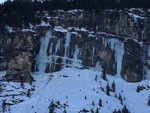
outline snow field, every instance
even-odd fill
[[[62,113],[65,108],[68,113],[77,113],[81,110],[85,109],[90,111],[92,108],[95,112],[97,108],[99,108],[99,112],[104,113],[111,113],[116,109],[118,110],[123,108],[124,105],[126,105],[130,112],[133,113],[149,113],[150,109],[150,108],[147,104],[150,89],[145,89],[139,92],[140,93],[136,92],[137,85],[141,85],[145,86],[150,85],[149,79],[138,83],[128,83],[124,81],[120,78],[109,75],[107,75],[107,77],[108,81],[104,81],[101,77],[102,73],[93,69],[83,69],[67,68],[58,72],[52,73],[47,74],[38,72],[33,74],[34,79],[37,81],[32,84],[35,85],[35,90],[31,96],[32,97],[28,97],[24,96],[19,98],[24,98],[24,100],[26,100],[21,103],[14,105],[10,107],[12,113],[49,113],[49,109],[48,108],[52,100],[55,102],[58,101],[61,103],[60,108],[56,108],[55,111],[57,113]],[[112,81],[115,81],[116,86],[116,90],[114,94],[114,92],[110,92],[110,96],[106,95],[106,86],[108,82],[110,87],[111,88]],[[121,105],[121,103],[118,97],[120,93],[122,96],[123,101],[123,105]],[[102,101],[102,106],[101,108],[98,104],[100,98]],[[25,84],[25,88],[29,85],[30,84]],[[97,74],[97,80],[96,82],[95,78]],[[10,82],[10,86],[11,85],[15,83]],[[104,91],[101,91],[103,87]],[[116,93],[117,97],[116,99],[115,95]]]

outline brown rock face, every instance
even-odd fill
[[[19,54],[19,56],[17,56],[9,61],[8,66],[8,68],[7,73],[5,77],[9,80],[24,82],[30,82],[30,81],[32,78],[30,74],[31,65],[31,61],[30,63],[29,58],[30,54],[26,52],[21,52],[23,53]]]
[[[137,82],[141,81],[141,75],[138,74],[134,72],[129,72],[127,76],[127,81],[130,82]]]
[[[29,36],[24,39],[25,40],[20,40],[20,42],[14,47],[14,51],[17,51],[15,52],[10,53],[15,55],[12,55],[13,57],[12,56],[8,62],[8,67],[7,72],[5,76],[6,79],[9,80],[17,81],[22,82],[32,82],[30,81],[34,79],[32,78],[30,73],[31,69],[32,61],[31,63],[31,58],[32,54],[30,50],[34,49],[33,48],[33,45],[32,38]]]

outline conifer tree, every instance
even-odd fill
[[[2,103],[2,107],[3,113],[5,112],[6,108],[6,100],[3,100]]]
[[[54,104],[53,100],[52,100],[49,106],[49,113],[54,113],[55,108],[55,104]]]
[[[118,97],[121,103],[122,106],[123,104],[123,100],[121,94],[119,94],[119,97]]]
[[[63,113],[67,113],[66,109],[64,109]]]
[[[125,104],[122,110],[122,113],[129,113],[128,109],[127,108]]]
[[[30,97],[30,89],[28,89],[27,93],[27,97]]]
[[[93,100],[92,101],[92,105],[95,106],[95,104]]]
[[[98,107],[95,112],[95,113],[99,113]]]
[[[116,109],[111,113],[117,113]]]
[[[100,98],[99,101],[98,105],[101,107],[102,107],[102,100]]]
[[[97,74],[95,77],[95,81],[97,82]]]
[[[121,110],[118,110],[117,113],[121,113]]]
[[[106,74],[105,67],[102,72],[102,79],[105,80],[106,80]]]
[[[117,98],[117,94],[115,92],[115,98]]]
[[[116,86],[114,80],[111,87],[113,92],[115,92]]]
[[[24,88],[24,83],[22,82],[20,82],[20,85],[23,90]]]
[[[94,113],[93,109],[91,109],[91,113]]]
[[[110,91],[109,93],[110,89],[108,81],[107,84],[106,89],[106,93],[109,97],[110,95]]]
[[[150,105],[150,96],[149,94],[149,98],[147,104],[149,107]]]

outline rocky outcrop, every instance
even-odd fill
[[[8,81],[9,80],[24,82],[29,82],[34,79],[32,78],[30,72],[31,74],[31,70],[33,51],[33,41],[31,35],[30,37],[30,33],[24,33],[18,34],[16,31],[16,33],[12,39],[10,38],[8,38],[6,45],[6,46],[3,53],[7,52],[6,53],[7,56],[3,56],[7,61],[7,71],[5,77]],[[20,35],[21,38],[17,37]],[[8,40],[10,40],[9,42],[8,44]],[[3,55],[5,55],[4,53]],[[13,39],[14,38],[16,39]]]
[[[48,19],[47,21],[57,21],[57,25],[63,25],[64,27],[68,27],[72,26],[82,28],[80,27],[84,27],[90,30],[95,32],[100,31],[110,33],[120,37],[129,37],[133,39],[145,41],[149,41],[149,39],[150,38],[146,37],[150,35],[149,29],[148,31],[149,25],[149,20],[150,12],[142,10],[143,9],[136,9],[132,8],[134,9],[122,10],[102,10],[98,12],[92,11],[84,11],[80,10],[78,11],[75,10],[67,12],[57,11],[56,11],[54,16],[58,16],[59,18],[60,19],[54,18],[50,18],[50,20]],[[65,14],[68,13],[70,14]]]
[[[30,82],[32,79],[30,72],[31,72],[31,61],[29,61],[30,53],[24,52],[23,52],[18,55],[20,56],[16,56],[8,62],[8,67],[7,72],[5,76],[7,80],[10,80],[24,82]]]
[[[129,82],[137,82],[143,79],[143,66],[144,66],[142,58],[143,57],[142,54],[143,54],[142,51],[142,47],[143,49],[142,45],[141,45],[134,41],[130,39],[128,39],[126,43],[125,41],[125,51],[123,59],[122,68],[122,77]]]

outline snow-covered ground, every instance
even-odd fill
[[[147,85],[150,86],[150,80],[144,80],[138,83],[128,83],[123,80],[119,77],[116,77],[108,75],[107,76],[108,81],[103,80],[101,77],[102,73],[93,69],[80,69],[70,68],[66,68],[58,72],[46,74],[44,73],[34,73],[33,76],[36,81],[31,85],[27,84],[29,83],[24,84],[24,88],[19,87],[21,83],[5,82],[1,82],[1,84],[6,84],[4,89],[11,90],[14,86],[20,88],[10,92],[13,94],[20,92],[24,92],[24,96],[17,96],[13,97],[24,101],[11,106],[10,107],[6,106],[6,113],[20,113],[49,113],[49,108],[51,102],[55,107],[55,113],[62,113],[65,109],[69,113],[77,113],[81,110],[89,110],[91,113],[91,110],[96,111],[97,107],[100,113],[113,113],[114,109],[118,110],[123,108],[125,104],[131,113],[150,113],[150,106],[147,105],[148,99],[150,92],[150,88],[147,88]],[[111,89],[111,87],[113,80],[116,85],[116,89],[115,93],[110,90],[110,96],[106,95],[106,88],[107,82]],[[13,96],[7,97],[2,97],[2,95],[8,95],[9,92],[3,91],[5,92],[0,93],[0,102],[6,98],[6,103],[12,101]],[[31,92],[32,93],[30,97],[27,97],[26,94],[27,90],[33,88],[36,90]],[[139,92],[136,91],[138,85],[143,85],[146,89],[142,90]],[[120,93],[122,95],[123,105],[118,98]],[[102,108],[98,104],[100,98],[102,101]],[[2,106],[0,104],[0,110],[2,110]],[[5,74],[1,71],[1,75]]]

